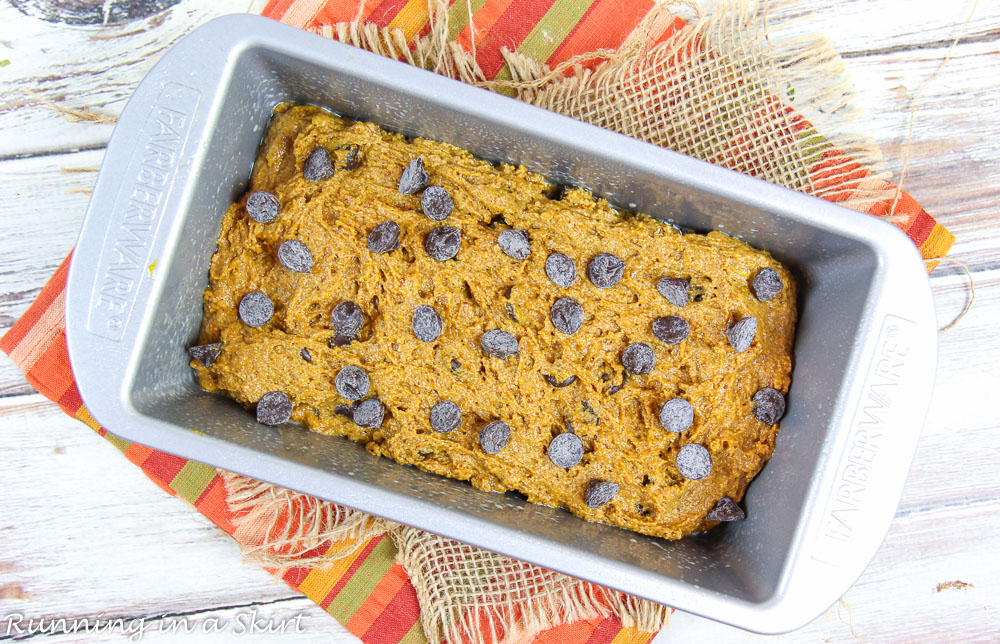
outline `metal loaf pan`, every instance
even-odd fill
[[[183,39],[152,70],[130,99],[111,138],[71,265],[67,298],[69,354],[84,402],[100,423],[126,439],[320,497],[754,631],[783,632],[807,623],[843,595],[874,555],[893,516],[931,395],[936,356],[935,319],[925,269],[912,243],[895,227],[870,217],[256,16],[230,16],[215,20]],[[290,425],[266,429],[233,402],[198,389],[184,349],[198,336],[208,270],[223,213],[243,192],[272,108],[282,101],[309,102],[413,136],[449,142],[490,160],[521,164],[556,181],[585,186],[614,203],[697,230],[721,229],[771,253],[795,272],[801,288],[793,381],[774,456],[746,493],[747,520],[673,543],[579,520],[565,511],[527,504],[513,495],[494,494],[370,455],[359,445]]]

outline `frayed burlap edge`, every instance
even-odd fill
[[[338,505],[224,470],[219,470],[227,491],[226,498],[235,530],[232,536],[240,543],[243,555],[247,560],[281,572],[292,566],[306,568],[330,566],[338,559],[352,554],[370,538],[383,533],[397,524]]]
[[[537,634],[558,625],[600,617],[617,616],[624,626],[651,633],[657,632],[669,623],[670,608],[539,567],[416,529],[402,526],[392,533],[398,547],[397,562],[405,568],[415,589],[421,610],[421,625],[429,642],[476,642],[499,644],[531,641]]]

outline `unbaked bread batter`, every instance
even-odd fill
[[[721,233],[685,234],[646,216],[621,213],[581,189],[560,189],[521,167],[491,164],[451,145],[392,134],[370,123],[347,121],[315,107],[279,106],[252,174],[250,193],[226,211],[204,298],[204,321],[192,363],[204,388],[231,396],[271,425],[288,418],[317,432],[347,436],[366,445],[368,451],[491,491],[518,490],[534,503],[563,507],[585,519],[671,539],[743,516],[736,503],[771,454],[790,379],[796,301],[793,276],[769,255]]]

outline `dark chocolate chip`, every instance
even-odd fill
[[[497,242],[501,250],[510,257],[518,261],[526,259],[530,253],[530,241],[526,231],[517,229],[509,229],[503,231],[498,235]]]
[[[210,369],[221,353],[222,346],[222,342],[218,342],[209,344],[192,346],[186,349],[190,356],[203,364],[203,365]]]
[[[307,348],[302,348],[300,352],[302,359],[312,364],[311,354]]]
[[[568,378],[561,382],[557,381],[553,376],[545,374],[543,377],[548,384],[554,387],[558,388],[562,388],[571,385],[577,381],[577,375],[572,375],[568,377]]]
[[[553,438],[547,449],[547,454],[553,464],[561,468],[569,468],[579,463],[582,459],[584,451],[584,447],[581,439],[573,433],[562,433]]]
[[[333,308],[331,316],[331,324],[338,336],[342,336],[349,340],[357,337],[364,325],[365,321],[365,316],[361,309],[355,302],[347,300],[339,303]]]
[[[694,443],[688,443],[681,448],[678,453],[676,459],[676,464],[679,472],[686,478],[692,480],[700,480],[706,478],[712,472],[712,462],[710,453],[708,449],[702,445]]]
[[[686,339],[689,333],[690,329],[689,323],[682,317],[672,315],[658,318],[652,323],[652,331],[654,336],[661,341],[667,344],[676,344]]]
[[[402,194],[411,195],[423,190],[427,185],[429,181],[429,176],[425,168],[421,157],[417,157],[406,166],[401,175],[398,185],[398,189]]]
[[[602,507],[614,498],[620,490],[620,485],[616,483],[597,479],[593,479],[588,483],[585,494],[585,501],[587,506],[592,509],[596,509]]]
[[[624,351],[622,355],[622,365],[631,373],[637,375],[643,375],[649,373],[655,365],[655,355],[653,350],[649,345],[642,343],[631,343]]]
[[[750,346],[755,336],[757,325],[757,321],[755,317],[748,316],[729,326],[727,330],[727,336],[732,348],[738,352],[746,351]]]
[[[257,422],[271,426],[279,425],[289,420],[293,410],[293,405],[289,397],[284,393],[277,391],[273,391],[263,395],[258,401],[256,409],[256,414]]]
[[[451,370],[452,372],[457,371],[460,367],[461,369],[461,363],[457,360],[452,358],[451,363]]]
[[[478,438],[480,444],[484,452],[491,455],[496,454],[502,450],[508,443],[510,438],[510,428],[508,424],[502,421],[494,421],[483,427],[479,433]]]
[[[395,221],[388,220],[382,222],[373,228],[369,233],[367,240],[367,245],[369,250],[375,253],[388,253],[394,251],[399,247],[400,235],[400,227]]]
[[[721,498],[705,517],[706,520],[725,522],[740,521],[746,519],[746,514],[732,498],[726,496]]]
[[[324,147],[318,147],[310,153],[303,166],[303,176],[309,181],[316,182],[327,179],[333,176],[335,169],[329,153]]]
[[[494,329],[484,333],[481,338],[481,346],[486,352],[495,357],[503,359],[516,354],[519,352],[519,344],[517,338],[513,335],[502,330]]]
[[[350,171],[357,169],[360,165],[362,160],[361,149],[358,144],[348,144],[346,147],[347,152],[345,153],[343,161],[344,165],[341,167],[345,170]]]
[[[661,407],[659,417],[661,424],[667,431],[674,432],[681,432],[689,428],[694,420],[694,411],[692,406],[687,400],[678,397],[674,397],[665,402]]]
[[[423,212],[431,219],[437,221],[442,221],[450,215],[453,209],[453,201],[447,190],[439,186],[428,186],[424,191],[421,197],[421,207]]]
[[[335,378],[336,389],[340,395],[349,400],[354,401],[361,399],[366,395],[370,387],[370,381],[367,373],[362,369],[356,366],[349,365],[342,368],[337,374]]]
[[[424,246],[427,253],[433,258],[439,261],[446,261],[456,256],[460,248],[461,242],[461,233],[458,228],[450,226],[443,226],[432,229],[426,236],[424,242]]]
[[[665,277],[657,281],[657,289],[662,296],[669,302],[675,306],[682,307],[686,305],[689,301],[690,279],[673,278]]]
[[[384,419],[385,410],[383,404],[376,398],[371,398],[361,402],[355,406],[352,416],[354,423],[361,427],[368,428],[375,428],[380,427]]]
[[[461,412],[459,407],[456,403],[449,401],[441,401],[433,406],[430,412],[430,424],[433,430],[440,433],[448,433],[458,428],[461,422]]]
[[[354,336],[337,334],[327,340],[327,345],[331,348],[347,346],[357,338]]]
[[[313,258],[310,251],[306,245],[296,240],[286,240],[279,246],[277,255],[280,263],[287,269],[293,271],[301,273],[310,273],[313,265]]]
[[[433,342],[438,339],[442,332],[443,325],[441,317],[433,307],[426,305],[420,305],[415,311],[412,317],[411,323],[412,329],[416,337],[420,340],[427,343]]]
[[[753,413],[756,418],[762,422],[769,425],[776,423],[783,417],[786,407],[785,399],[782,393],[775,389],[767,387],[762,389],[755,393],[752,399],[754,404]]]
[[[254,220],[260,223],[270,223],[276,220],[280,213],[281,208],[279,200],[274,194],[264,191],[255,191],[248,196],[246,204],[246,210],[248,215]]]
[[[337,414],[353,420],[354,403],[350,405],[338,404],[333,411]]]
[[[782,290],[784,285],[777,271],[771,268],[764,268],[755,275],[752,281],[752,287],[756,298],[760,301],[765,302],[771,300]]]
[[[577,274],[576,266],[573,260],[563,253],[557,252],[553,252],[546,258],[545,267],[547,277],[557,285],[564,288],[568,287],[576,280]]]
[[[584,311],[582,306],[574,298],[568,297],[562,297],[555,301],[550,309],[550,317],[555,328],[564,333],[571,335],[580,329],[583,323],[584,317]]]
[[[252,291],[244,296],[239,303],[238,312],[240,319],[249,326],[254,327],[260,327],[267,323],[273,315],[274,311],[273,304],[268,296],[259,291]]]
[[[623,277],[625,266],[625,262],[620,258],[612,254],[606,253],[602,253],[593,257],[588,264],[587,269],[587,273],[588,277],[593,284],[600,288],[610,288],[616,285]]]

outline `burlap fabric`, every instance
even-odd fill
[[[895,188],[887,182],[878,147],[869,139],[848,133],[847,127],[857,114],[841,60],[821,37],[781,37],[795,16],[792,4],[726,0],[704,16],[689,4],[656,7],[618,50],[601,50],[575,57],[551,69],[519,53],[503,50],[510,79],[488,79],[476,63],[475,50],[458,45],[445,0],[431,0],[429,26],[416,41],[408,41],[402,30],[354,21],[316,27],[318,33],[467,82],[515,96],[527,102],[781,185],[870,212],[873,202],[893,199]],[[269,567],[327,565],[373,535],[388,531],[398,548],[397,562],[405,566],[419,598],[422,626],[429,641],[521,642],[550,625],[614,612],[625,625],[655,632],[668,620],[669,609],[525,563],[235,475],[226,474],[235,526],[255,531],[245,554]],[[324,553],[304,560],[303,553]],[[676,21],[678,12],[690,20]]]

